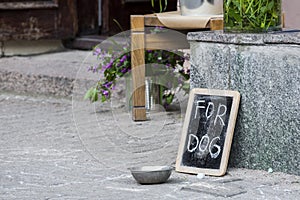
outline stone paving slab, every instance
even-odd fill
[[[2,92],[0,96],[0,199],[135,199],[224,199],[235,191],[244,191],[227,199],[297,199],[300,194],[300,177],[277,172],[273,173],[252,170],[231,168],[224,177],[211,177],[207,176],[202,180],[193,175],[173,172],[167,183],[155,185],[141,185],[135,182],[127,168],[132,165],[159,164],[173,164],[177,152],[178,136],[173,136],[180,134],[181,122],[181,117],[179,112],[154,113],[156,117],[165,122],[156,134],[147,137],[135,135],[138,133],[125,134],[126,131],[130,133],[130,128],[116,123],[112,110],[118,106],[112,107],[107,104],[96,105],[74,98],[73,102],[67,99],[48,97],[21,96]],[[223,191],[222,196],[211,193],[203,192],[203,186],[212,187],[212,191],[222,187]],[[130,125],[137,127],[145,127],[149,125],[139,123]],[[165,145],[168,139],[168,151],[158,148]],[[164,133],[163,139],[157,139],[160,133]],[[154,150],[144,147],[148,145],[153,146]],[[185,189],[193,187],[194,191]]]
[[[86,72],[86,66],[95,62],[86,51],[68,51],[57,53],[25,57],[8,57],[0,59],[0,199],[135,199],[223,199],[233,193],[241,193],[226,198],[235,199],[297,199],[300,194],[300,177],[276,172],[272,173],[243,169],[229,169],[226,176],[219,178],[206,176],[203,180],[196,177],[197,176],[173,172],[168,182],[164,184],[154,185],[139,185],[132,177],[127,168],[133,166],[156,165],[174,165],[181,133],[183,116],[180,111],[166,112],[160,112],[154,111],[149,114],[152,120],[144,122],[133,123],[125,109],[122,102],[92,104],[82,100],[83,93],[98,77]],[[206,186],[212,187],[213,194],[202,190]],[[4,91],[13,91],[16,93],[4,93]]]

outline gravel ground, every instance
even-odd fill
[[[56,98],[45,96],[30,96],[7,93],[0,93],[0,189],[0,199],[223,199],[227,198],[236,199],[299,199],[300,193],[300,177],[281,173],[242,169],[229,169],[227,175],[220,178],[207,176],[199,180],[197,176],[173,172],[168,182],[164,184],[154,185],[141,185],[135,182],[127,168],[131,166],[174,164],[176,156],[182,122],[182,117],[179,112],[156,112],[150,113],[152,120],[144,123],[132,123],[121,105],[97,104],[91,104],[74,97],[73,100]]]

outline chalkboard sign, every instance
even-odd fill
[[[236,91],[205,89],[196,89],[191,90],[185,119],[176,164],[176,171],[190,173],[194,174],[203,173],[208,175],[223,176],[226,172],[235,124],[237,116],[240,99],[240,94]]]

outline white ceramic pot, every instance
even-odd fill
[[[194,16],[209,15],[213,15],[222,14],[223,12],[223,0],[179,0],[180,2],[180,6],[181,14],[187,16]]]

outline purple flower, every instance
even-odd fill
[[[106,65],[102,68],[101,72],[103,72],[107,69],[111,68],[113,64],[112,60],[110,63]]]
[[[103,84],[104,87],[108,89],[111,87],[112,83],[112,80],[111,82],[107,82]]]
[[[109,97],[109,92],[105,90],[103,90],[102,93],[105,97]]]
[[[123,74],[127,72],[129,70],[127,68],[123,68],[122,70],[121,68],[121,73],[123,73]]]
[[[97,72],[97,68],[99,67],[95,66],[94,65],[93,72],[93,73]]]
[[[127,58],[127,56],[125,54],[120,60],[121,63],[125,62]]]
[[[92,71],[93,73],[97,72],[97,70],[98,66],[90,66],[88,69],[88,71]]]
[[[97,55],[100,55],[102,52],[100,48],[96,48],[95,50],[94,48],[93,55],[99,56]]]

